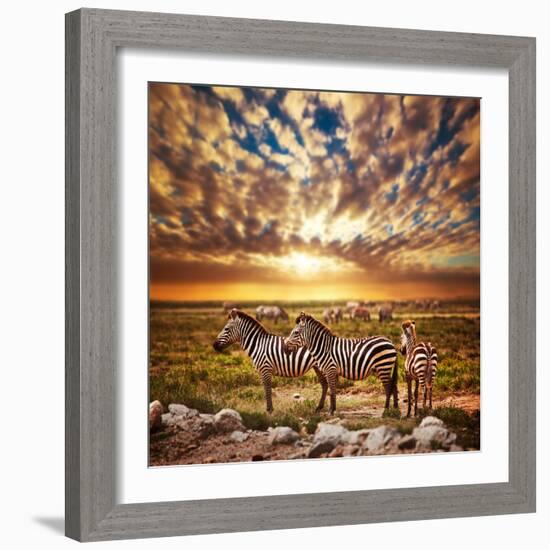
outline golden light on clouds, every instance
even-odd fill
[[[368,299],[479,296],[479,100],[472,99],[218,87],[150,83],[149,106],[150,269],[152,298],[171,300],[343,299],[356,297]]]

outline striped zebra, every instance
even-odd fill
[[[423,386],[424,390],[423,397],[423,408],[426,408],[427,395],[429,398],[429,408],[432,409],[432,392],[433,382],[436,375],[438,358],[436,348],[429,342],[417,342],[416,330],[414,321],[408,320],[402,323],[401,352],[405,357],[405,370],[408,389],[408,411],[407,416],[410,416],[411,411],[412,393],[412,381],[415,380],[414,399],[414,414],[417,415],[418,397],[418,385]]]
[[[336,408],[336,391],[337,379],[339,375],[352,380],[364,379],[373,373],[379,378],[385,387],[386,395],[385,408],[389,408],[390,398],[393,393],[393,401],[394,407],[398,407],[397,396],[397,350],[390,340],[381,336],[376,336],[357,339],[341,338],[334,335],[327,326],[309,315],[302,312],[296,320],[296,325],[289,336],[285,341],[285,347],[289,352],[303,347],[307,348],[316,361],[321,372],[327,380],[330,393],[330,413],[333,414]]]
[[[234,343],[239,343],[243,349],[247,352],[260,376],[264,387],[267,412],[271,413],[273,409],[272,400],[272,376],[295,377],[303,375],[313,368],[322,387],[322,394],[317,408],[318,412],[323,409],[328,387],[328,383],[317,367],[314,358],[306,349],[299,349],[292,353],[287,353],[284,349],[284,338],[268,332],[261,323],[249,315],[241,311],[234,309],[228,314],[228,321],[213,343],[213,348],[217,351],[222,351]]]

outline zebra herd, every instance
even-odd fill
[[[233,308],[229,313],[227,322],[212,345],[216,351],[222,351],[236,342],[248,353],[264,387],[267,412],[272,412],[272,376],[299,377],[313,369],[321,385],[322,391],[317,411],[322,411],[328,391],[330,395],[329,413],[334,414],[336,407],[336,389],[339,376],[352,380],[363,380],[373,374],[379,379],[385,390],[385,409],[389,408],[393,396],[393,407],[398,408],[398,381],[397,350],[391,340],[382,336],[373,336],[361,338],[344,338],[336,336],[325,324],[303,312],[297,317],[295,326],[287,338],[270,333],[260,322],[258,314],[255,318],[240,310]],[[428,397],[430,409],[432,405],[432,389],[437,367],[437,352],[430,342],[417,342],[414,320],[402,323],[401,352],[405,357],[405,375],[408,391],[408,416],[410,416],[413,396],[411,383],[415,382],[414,399],[414,414],[417,415],[418,389],[419,384],[424,388],[424,408]]]

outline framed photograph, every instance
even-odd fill
[[[535,511],[535,39],[527,38],[85,9],[66,15],[67,112],[66,219],[66,534],[83,541],[531,512]]]

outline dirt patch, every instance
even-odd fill
[[[271,445],[268,440],[270,435],[266,432],[256,431],[248,432],[248,439],[243,442],[237,442],[231,439],[230,435],[213,435],[202,441],[192,435],[188,432],[169,429],[151,437],[150,452],[150,466],[243,462],[269,460],[276,460],[296,458],[300,451],[294,444],[283,444]]]

